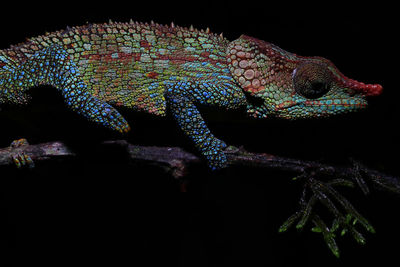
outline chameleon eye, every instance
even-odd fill
[[[293,83],[295,91],[299,94],[309,99],[315,99],[321,97],[330,91],[332,77],[330,72],[326,66],[320,64],[314,63],[308,63],[304,63],[294,70],[293,75]]]

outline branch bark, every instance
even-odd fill
[[[226,152],[228,160],[228,164],[232,166],[244,166],[269,168],[303,174],[308,171],[316,171],[320,175],[327,175],[333,177],[337,177],[351,179],[360,174],[379,188],[395,192],[400,194],[400,178],[385,174],[379,171],[371,169],[358,163],[356,167],[352,166],[337,166],[311,161],[281,157],[265,153],[252,153],[240,148],[230,147]],[[124,140],[103,141],[103,145],[123,147],[126,151],[131,160],[157,166],[163,169],[174,177],[178,179],[185,177],[188,173],[188,167],[192,165],[199,164],[202,160],[198,156],[188,152],[178,147],[162,147],[133,145]],[[69,157],[75,157],[76,153],[65,144],[59,141],[31,145],[24,145],[17,147],[9,147],[0,149],[0,166],[14,165],[12,156],[24,154],[28,156],[35,162],[44,161],[58,158]],[[358,173],[354,173],[356,169]]]

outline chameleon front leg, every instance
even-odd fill
[[[208,128],[199,111],[196,106],[198,104],[217,107],[222,110],[236,109],[245,107],[246,103],[246,99],[241,89],[229,81],[221,79],[221,80],[204,81],[200,82],[186,81],[181,82],[168,87],[165,95],[167,104],[172,114],[185,134],[194,142],[196,147],[206,159],[211,169],[221,169],[227,165],[227,160],[223,150],[228,146],[224,142],[215,137]]]
[[[204,157],[205,157],[210,168],[214,170],[222,168],[226,166],[227,160],[223,151],[227,146],[224,142],[218,139],[211,133],[194,103],[188,97],[170,94],[166,94],[166,99],[172,114],[180,127],[187,136],[194,142],[196,147]]]

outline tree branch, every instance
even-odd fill
[[[356,176],[355,169],[376,186],[393,192],[400,193],[400,179],[366,167],[359,164],[355,167],[350,165],[346,167],[323,164],[316,162],[276,156],[264,153],[252,153],[240,148],[231,147],[226,150],[229,165],[234,166],[244,166],[270,168],[279,170],[295,172],[301,174],[309,170],[317,171],[319,175],[352,179]],[[126,150],[131,160],[157,166],[162,168],[176,178],[182,178],[187,175],[188,167],[192,165],[198,164],[203,161],[197,156],[178,147],[166,147],[144,146],[133,145],[124,140],[104,141],[102,145],[123,147]],[[14,165],[12,157],[19,154],[24,154],[28,156],[35,162],[43,161],[65,157],[73,157],[77,154],[63,142],[58,141],[31,145],[24,145],[17,147],[9,147],[0,149],[0,166],[10,165]]]

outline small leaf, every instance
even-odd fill
[[[329,231],[325,224],[318,215],[314,215],[313,218],[313,223],[320,229],[321,229],[324,239],[327,245],[334,255],[339,258],[340,255],[338,246],[337,245],[334,238],[335,236],[334,234]]]
[[[312,196],[306,206],[303,212],[301,213],[303,213],[302,217],[296,226],[296,229],[302,229],[306,223],[309,219],[311,212],[312,208],[317,200],[316,197]]]
[[[354,229],[352,229],[351,232],[353,236],[359,244],[360,244],[364,245],[366,242],[366,241],[362,234],[357,231]]]
[[[346,224],[349,224],[351,220],[352,217],[351,214],[347,214],[345,220]]]
[[[340,252],[337,246],[335,247],[337,248],[331,248],[331,250],[336,257],[339,258],[340,258]]]
[[[338,247],[337,246],[335,241],[334,240],[333,238],[329,244],[328,242],[328,245],[333,254],[338,258],[340,257],[340,252]]]
[[[302,212],[297,212],[295,213],[286,220],[280,227],[278,231],[281,233],[287,231],[288,228],[300,217],[301,213]]]
[[[331,232],[334,232],[339,229],[340,223],[339,225],[339,221],[336,217],[333,221],[331,229]]]
[[[352,217],[356,218],[367,230],[373,233],[376,231],[374,229],[365,218],[358,213],[348,200],[338,193],[337,191],[330,187],[325,187],[325,188],[329,193],[335,197],[335,198],[343,207],[348,213],[346,219],[346,223],[350,225],[351,217]]]
[[[351,181],[343,179],[337,179],[333,180],[327,183],[330,185],[333,186],[344,186],[353,188],[354,187],[354,183]]]
[[[360,171],[360,167],[361,167],[359,163],[354,160],[352,160],[353,162],[353,169],[354,167],[353,174],[353,178],[357,183],[361,189],[362,191],[365,195],[369,194],[369,189],[361,175]]]
[[[317,233],[321,233],[322,231],[322,229],[318,227],[315,227],[311,228],[311,231]]]
[[[292,178],[293,182],[294,181],[301,179],[305,177],[305,176],[304,172],[303,174],[301,174]]]
[[[368,231],[374,234],[377,232],[375,230],[372,226],[371,224],[368,229],[367,227],[367,229]]]
[[[343,229],[341,232],[341,236],[344,236],[346,234],[347,230],[348,229]]]

